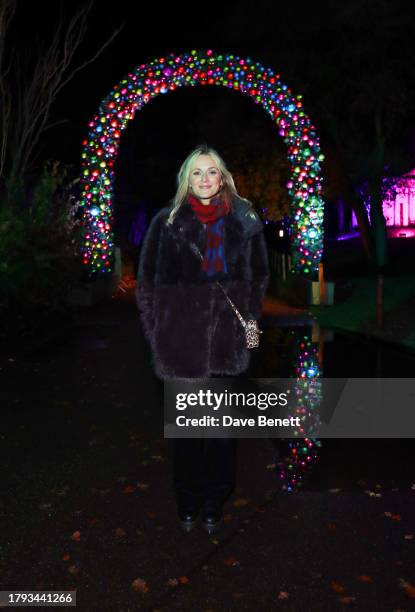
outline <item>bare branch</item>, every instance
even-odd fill
[[[39,49],[34,66],[30,64],[28,55],[24,66],[16,56],[13,63],[14,89],[13,101],[10,82],[6,78],[7,72],[1,70],[2,55],[0,54],[0,92],[3,105],[1,112],[1,125],[3,129],[2,147],[0,153],[0,168],[4,171],[7,163],[9,176],[16,177],[23,174],[31,161],[42,134],[52,127],[66,121],[48,122],[52,106],[57,96],[76,74],[95,61],[120,32],[123,26],[117,28],[90,58],[71,68],[75,55],[86,35],[88,18],[93,4],[92,0],[87,5],[81,6],[67,24],[62,13],[54,31],[53,37],[47,49]],[[3,42],[2,31],[7,29],[15,10],[15,0],[0,0],[2,8],[0,12],[0,37]],[[6,11],[3,7],[12,7],[13,10]],[[0,42],[0,51],[4,50]]]
[[[46,131],[52,128],[69,122],[69,119],[60,119],[62,120],[54,121],[56,122],[46,124],[44,128],[44,131]]]
[[[68,76],[59,86],[56,91],[57,94],[70,80],[72,80],[75,75],[87,66],[93,63],[111,43],[118,34],[123,29],[124,25],[122,25],[114,31],[110,37],[97,51],[93,56],[74,69]]]
[[[10,71],[13,59],[13,51],[12,51],[8,66],[4,67],[6,59],[5,54],[6,54],[5,43],[7,32],[16,10],[16,4],[15,0],[3,0],[0,4],[0,124],[1,128],[0,159],[0,177],[3,176],[6,160],[9,137],[9,128],[11,115],[12,103],[11,93],[7,83],[7,78]]]

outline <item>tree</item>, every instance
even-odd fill
[[[409,31],[413,24],[389,2],[382,0],[376,3],[356,1],[338,7],[332,18],[328,33],[336,63],[320,64],[319,78],[325,82],[324,93],[316,103],[316,108],[326,141],[332,158],[327,165],[329,190],[348,202],[355,212],[368,256],[378,276],[377,321],[379,327],[383,326],[383,272],[388,261],[386,225],[382,205],[386,187],[385,178],[399,175],[411,162],[405,150],[405,136],[414,92],[407,75],[411,67],[411,49],[407,46],[410,39]],[[366,211],[366,203],[369,203],[369,217]]]
[[[259,157],[254,160],[248,159],[247,153],[243,156],[237,152],[228,155],[232,162],[232,174],[239,192],[259,208],[263,210],[264,217],[271,221],[279,221],[286,215],[290,214],[291,202],[286,187],[288,172],[288,164],[285,157],[281,154],[275,153]]]
[[[16,13],[17,0],[1,0],[0,5],[0,124],[1,128],[0,141],[0,192],[6,190],[6,197],[10,199],[18,186],[23,180],[36,152],[36,148],[43,133],[55,124],[49,122],[51,109],[58,95],[77,73],[93,62],[113,40],[122,28],[118,27],[92,56],[78,64],[74,64],[74,57],[85,37],[88,17],[94,2],[86,3],[66,23],[62,14],[57,24],[49,46],[29,55],[14,47],[9,51],[6,47],[7,36],[10,32],[10,25]]]
[[[279,64],[293,88],[302,91],[310,115],[315,123],[326,159],[323,168],[326,200],[342,199],[354,210],[368,259],[378,277],[378,325],[382,326],[383,296],[383,274],[388,261],[386,225],[383,215],[382,203],[385,187],[384,179],[398,176],[413,164],[413,155],[408,146],[415,94],[413,81],[410,76],[413,64],[412,42],[415,32],[415,20],[405,12],[404,5],[386,0],[354,0],[341,4],[326,0],[318,13],[312,6],[307,19],[297,19],[291,40],[291,31],[282,32]],[[366,207],[369,202],[369,215]]]
[[[2,341],[11,334],[20,336],[43,325],[48,326],[55,315],[58,322],[68,307],[68,291],[79,279],[81,272],[80,260],[77,245],[79,230],[73,222],[75,190],[78,179],[72,180],[69,169],[60,167],[59,161],[46,164],[41,172],[37,167],[37,175],[31,187],[32,197],[27,197],[25,189],[29,172],[33,170],[40,138],[51,126],[51,110],[59,94],[78,72],[93,62],[111,42],[121,29],[116,29],[102,46],[86,60],[75,63],[74,58],[85,36],[88,16],[93,2],[83,5],[68,22],[61,16],[54,30],[50,44],[29,53],[19,48],[7,46],[11,32],[11,24],[16,14],[17,0],[0,0],[0,267],[0,318],[5,326],[0,331]]]

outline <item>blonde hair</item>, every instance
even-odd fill
[[[177,190],[172,202],[172,209],[167,219],[167,224],[171,224],[180,207],[187,198],[189,191],[189,179],[190,171],[194,161],[201,155],[209,155],[215,162],[221,173],[222,182],[221,195],[225,202],[230,203],[233,195],[238,195],[233,178],[226,166],[225,163],[216,150],[206,145],[198,145],[188,156],[184,161],[177,176]]]

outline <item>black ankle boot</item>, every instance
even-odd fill
[[[186,532],[191,531],[195,526],[197,522],[199,514],[199,509],[191,507],[180,507],[178,510],[178,516],[181,528]]]
[[[222,520],[223,511],[221,506],[210,506],[208,505],[204,507],[201,516],[201,523],[202,527],[208,534],[212,534],[218,531]]]

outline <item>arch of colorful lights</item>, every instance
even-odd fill
[[[293,272],[310,277],[317,268],[321,259],[323,244],[323,222],[324,206],[321,194],[320,162],[324,159],[320,152],[319,140],[315,130],[304,110],[301,95],[294,95],[273,71],[248,58],[244,59],[230,54],[221,54],[206,50],[187,53],[177,56],[172,54],[141,65],[117,84],[101,104],[97,113],[89,124],[88,137],[83,143],[81,189],[83,240],[82,252],[83,262],[90,278],[112,271],[114,258],[112,198],[113,194],[114,168],[122,132],[136,113],[155,97],[183,87],[206,86],[221,86],[248,96],[271,116],[287,147],[287,153],[290,166],[290,178],[286,186],[292,199],[291,227]]]

